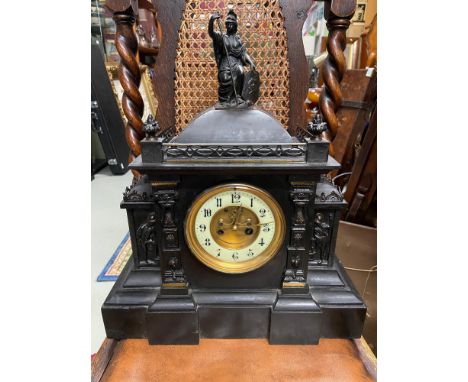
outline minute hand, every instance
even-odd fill
[[[252,226],[258,226],[270,224],[274,223],[274,221],[270,221],[272,222],[261,223],[255,224],[249,224]],[[248,223],[239,223],[238,226],[244,226],[249,225]]]

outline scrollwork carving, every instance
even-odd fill
[[[342,202],[343,200],[343,196],[339,190],[337,189],[336,191],[332,191],[329,193],[322,192],[319,194],[317,194],[315,200],[319,202]]]
[[[151,202],[152,200],[152,196],[151,194],[146,192],[147,191],[141,191],[136,188],[137,184],[135,183],[130,186],[126,187],[126,188],[123,194],[123,200],[126,202]]]
[[[166,144],[163,147],[164,158],[168,160],[172,159],[191,158],[240,158],[263,157],[271,157],[276,158],[280,157],[293,158],[301,158],[305,161],[306,148],[305,144],[287,145],[198,145]]]

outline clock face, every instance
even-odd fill
[[[205,190],[194,202],[188,213],[185,225],[185,234],[187,243],[193,254],[203,263],[209,267],[221,272],[230,273],[244,273],[258,268],[270,260],[277,252],[283,242],[285,230],[285,219],[280,207],[270,194],[258,188],[244,184],[226,184]]]

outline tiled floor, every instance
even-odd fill
[[[91,214],[92,218],[91,225],[92,232],[91,251],[91,327],[91,353],[96,353],[105,337],[104,327],[102,321],[100,308],[107,295],[115,282],[96,282],[97,277],[110,258],[128,230],[125,210],[120,209],[120,204],[125,187],[131,184],[132,177],[132,173],[128,172],[124,175],[112,175],[108,166],[95,175],[95,179],[91,183],[91,206],[92,210]]]

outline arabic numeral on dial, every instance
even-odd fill
[[[216,198],[216,206],[218,207],[222,207],[222,199],[220,198]]]
[[[241,195],[239,193],[235,192],[232,194],[231,195],[232,203],[239,203],[241,198]]]
[[[265,224],[262,229],[263,232],[269,232],[270,230],[270,228],[268,224]]]
[[[259,243],[257,243],[261,246],[264,246],[265,244],[263,237],[262,237]]]
[[[236,252],[235,251],[232,255],[232,257],[236,262],[239,258],[238,253]]]
[[[217,251],[216,256],[219,257],[221,256],[221,249],[217,249]]]
[[[206,226],[205,224],[200,224],[199,227],[199,231],[201,232],[205,232],[207,227]]]
[[[249,257],[250,257],[254,256],[254,252],[250,249],[249,248],[247,255]]]
[[[204,209],[204,217],[211,217],[212,213],[211,209]]]
[[[210,238],[206,238],[205,241],[205,246],[210,246],[211,245],[211,241]]]
[[[266,213],[266,209],[262,208],[259,210],[260,217],[265,217]]]

